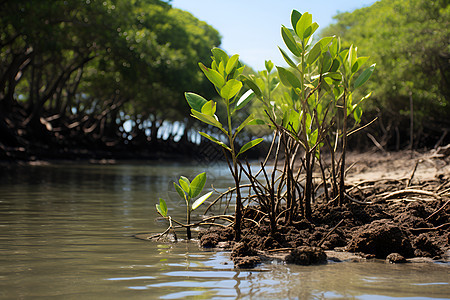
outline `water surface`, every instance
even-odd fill
[[[132,235],[143,232],[156,233],[166,230],[165,222],[157,219],[155,207],[159,197],[166,198],[171,216],[183,219],[185,209],[173,188],[172,182],[184,175],[192,178],[206,168],[200,164],[153,163],[98,165],[79,163],[26,166],[2,166],[0,173],[0,299],[257,299],[446,299],[450,296],[449,265],[427,264],[390,265],[383,262],[351,263],[331,263],[327,265],[310,267],[288,266],[278,263],[266,264],[255,270],[235,270],[227,252],[203,251],[195,242],[157,243],[135,239]],[[232,184],[225,164],[206,167],[208,177],[207,186],[213,185],[221,191]]]

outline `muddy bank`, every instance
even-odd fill
[[[353,253],[356,258],[367,259],[373,258],[384,259],[392,263],[441,260],[449,262],[450,240],[450,162],[448,156],[433,152],[423,154],[407,152],[388,154],[355,154],[351,156],[356,163],[350,171],[347,190],[349,202],[341,207],[316,199],[311,220],[296,220],[287,227],[283,219],[279,220],[276,233],[271,235],[268,220],[251,221],[255,213],[255,208],[250,206],[246,208],[245,215],[249,220],[243,226],[243,237],[240,243],[234,245],[232,228],[212,229],[200,232],[199,239],[201,247],[224,247],[232,251],[231,257],[237,267],[252,267],[267,259],[281,257],[288,262],[302,264],[322,263],[322,251],[334,251],[331,253]]]

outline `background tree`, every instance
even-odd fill
[[[371,6],[348,13],[338,14],[335,18],[337,22],[322,30],[322,35],[336,34],[342,37],[344,47],[351,41],[360,47],[362,55],[370,56],[371,62],[377,62],[377,70],[361,94],[368,90],[374,90],[372,100],[367,104],[372,114],[380,116],[379,121],[378,139],[382,145],[399,148],[409,145],[412,140],[411,132],[414,138],[414,146],[431,146],[448,140],[445,135],[450,128],[448,117],[450,113],[450,63],[450,50],[449,46],[450,36],[450,9],[448,1],[442,0],[433,1],[421,0],[381,0]],[[414,127],[412,132],[411,123]]]
[[[104,147],[124,145],[135,138],[135,143],[154,141],[158,138],[158,128],[164,120],[183,122],[188,110],[184,102],[183,93],[188,87],[209,96],[213,91],[195,66],[198,60],[206,60],[209,56],[209,49],[220,44],[220,36],[215,29],[186,12],[171,7],[167,2],[159,0],[94,0],[78,1],[46,0],[35,2],[23,0],[3,0],[0,15],[0,26],[5,29],[0,33],[0,148],[22,146],[29,150],[32,146],[64,148],[71,147]]]

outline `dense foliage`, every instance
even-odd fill
[[[140,146],[157,141],[159,128],[164,121],[184,121],[188,108],[184,103],[183,92],[188,89],[209,95],[213,92],[196,66],[198,60],[207,60],[210,48],[220,45],[220,35],[215,29],[184,11],[172,8],[169,3],[159,0],[79,0],[73,1],[51,0],[34,1],[18,0],[3,1],[0,13],[0,123],[0,154],[11,153],[11,148],[27,152],[33,147],[59,149],[66,152],[76,148],[108,149],[114,147]]]
[[[450,129],[449,115],[450,115],[450,10],[449,2],[444,0],[429,1],[425,0],[381,0],[371,6],[350,12],[338,14],[335,18],[337,22],[322,31],[323,35],[335,34],[341,37],[344,45],[357,44],[361,50],[361,54],[370,56],[370,61],[377,62],[377,71],[365,88],[374,91],[371,101],[366,104],[373,114],[379,116],[378,125],[372,128],[378,136],[374,135],[382,145],[402,147],[409,145],[410,141],[411,114],[413,117],[413,127],[414,147],[430,146],[447,141],[445,135]]]

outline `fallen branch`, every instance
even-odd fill
[[[450,226],[450,223],[447,223],[440,225],[436,227],[430,228],[411,228],[410,231],[433,231],[438,230],[444,228],[448,226]]]
[[[321,247],[321,246],[328,236],[337,229],[337,228],[344,220],[343,218],[339,223],[330,230],[322,239],[319,243],[318,246]]]
[[[437,194],[433,192],[420,190],[407,189],[405,190],[401,190],[390,193],[387,195],[383,197],[383,200],[391,199],[405,196],[415,194],[420,195],[433,197],[439,200],[442,198]]]
[[[445,208],[450,201],[449,199],[443,206],[438,209],[425,219],[425,221],[426,221],[431,218],[435,215],[437,214]]]

